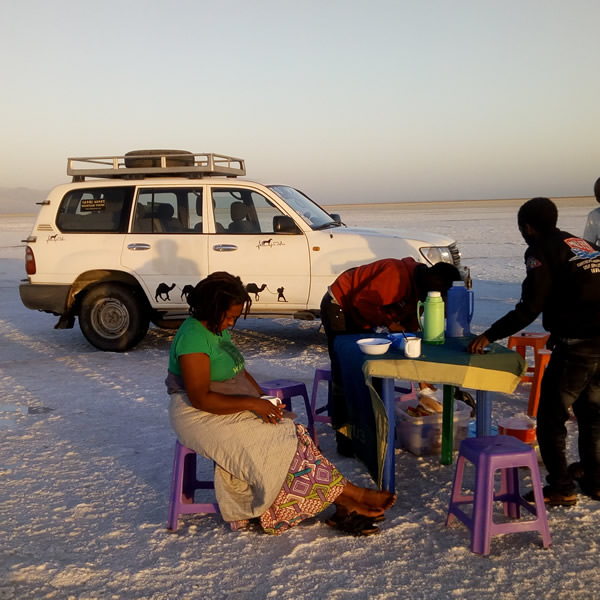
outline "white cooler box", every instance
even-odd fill
[[[406,411],[407,406],[417,407],[418,399],[396,400],[395,410],[396,428],[396,448],[404,448],[416,455],[429,455],[440,454],[441,450],[442,418],[442,413],[419,417],[410,416]],[[453,447],[457,449],[461,441],[467,437],[471,408],[466,404],[460,401],[455,401],[454,412]]]

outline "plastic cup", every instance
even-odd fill
[[[275,406],[281,405],[281,401],[278,397],[274,396],[264,395],[260,398],[267,400],[273,404]]]
[[[404,355],[408,358],[416,358],[420,356],[421,352],[421,338],[414,336],[416,337],[407,337],[404,343]]]

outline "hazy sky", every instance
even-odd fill
[[[0,7],[0,61],[1,109],[0,187],[21,186],[44,189],[66,180],[66,157],[120,155],[132,149],[167,148],[223,153],[245,158],[249,179],[295,185],[321,203],[589,195],[600,172],[600,145],[594,141],[600,130],[600,2],[596,0],[359,0],[304,0],[300,2],[261,0],[103,0],[3,0]]]

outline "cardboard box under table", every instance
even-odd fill
[[[454,386],[476,390],[476,420],[478,436],[491,434],[491,402],[486,391],[513,393],[528,365],[519,354],[498,344],[489,344],[490,352],[483,354],[471,354],[465,350],[473,336],[447,339],[443,345],[423,344],[420,358],[406,358],[401,351],[393,349],[380,356],[364,355],[356,343],[357,339],[374,335],[340,335],[335,339],[334,352],[341,372],[348,422],[344,431],[351,437],[354,452],[366,465],[375,482],[384,489],[395,490],[395,462],[394,449],[395,415],[394,380],[425,382],[443,385],[443,410],[441,464],[451,464],[453,441]]]

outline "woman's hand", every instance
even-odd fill
[[[276,424],[283,418],[283,404],[273,405],[269,400],[262,398],[255,398],[255,405],[251,410],[266,422]]]

